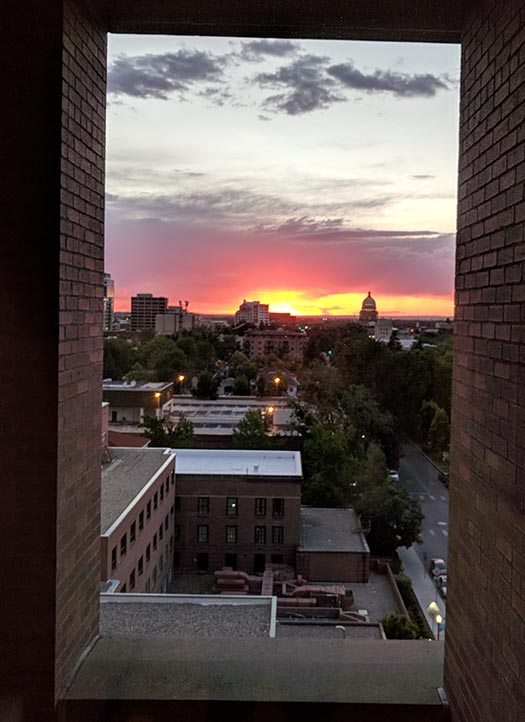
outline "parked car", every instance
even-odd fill
[[[397,482],[399,481],[399,475],[397,471],[392,469],[388,471],[388,475],[390,480]]]
[[[446,561],[441,558],[432,558],[430,564],[430,572],[434,579],[436,579],[441,575],[447,575],[447,566]]]
[[[445,574],[441,574],[437,577],[436,582],[436,584],[440,593],[444,599],[447,595],[447,575]]]
[[[449,473],[447,472],[439,472],[439,479],[446,487],[447,489],[449,486]]]

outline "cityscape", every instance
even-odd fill
[[[5,7],[4,183],[1,378],[3,404],[1,510],[4,622],[0,634],[0,722],[192,722],[326,719],[330,722],[523,722],[525,706],[525,353],[525,10],[522,0],[295,2],[67,0]]]

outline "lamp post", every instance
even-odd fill
[[[160,411],[160,405],[161,393],[159,392],[155,392],[154,396],[157,401],[157,417],[160,421],[161,416]]]
[[[281,378],[279,376],[275,376],[277,377],[274,377],[273,382],[275,386],[277,397],[279,394],[279,390],[280,386],[279,386],[281,382]]]
[[[435,601],[432,601],[428,606],[426,610],[428,614],[433,619],[433,626],[436,621],[438,625],[437,630],[437,639],[439,639],[439,625],[442,621],[441,611],[439,607]],[[434,634],[434,630],[432,627],[432,631]],[[438,623],[438,616],[440,621]]]
[[[183,383],[185,379],[185,375],[183,374],[179,374],[177,378],[177,379],[179,383],[179,394],[182,394]]]

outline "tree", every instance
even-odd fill
[[[206,372],[201,372],[197,378],[197,385],[192,391],[193,395],[197,397],[197,398],[212,399],[212,400],[217,398],[218,383],[210,373]]]
[[[402,345],[399,339],[398,332],[397,330],[393,330],[390,337],[389,341],[387,345],[391,351],[402,351]]]
[[[118,380],[122,379],[124,375],[128,373],[134,362],[134,354],[130,345],[125,339],[119,338],[104,340],[104,360],[103,377]]]
[[[444,409],[438,408],[436,411],[428,433],[428,440],[429,444],[434,451],[440,454],[448,449],[450,442],[450,427],[448,417]]]
[[[424,516],[418,503],[400,486],[388,481],[381,485],[364,493],[356,500],[355,509],[363,518],[371,522],[371,529],[367,537],[372,553],[383,555],[392,555],[399,546],[404,546],[408,548],[414,543],[419,542],[419,537]]]
[[[419,414],[419,424],[418,422],[419,437],[422,442],[427,442],[429,431],[437,410],[439,407],[435,401],[425,401],[422,405]]]
[[[240,396],[248,396],[251,394],[251,390],[249,382],[246,376],[240,375],[235,378],[235,382],[233,388],[233,394]]]
[[[387,639],[418,639],[418,628],[413,622],[404,615],[399,615],[391,614],[384,616],[381,620]]]
[[[364,470],[361,478],[362,488],[367,489],[374,488],[384,483],[388,476],[388,470],[385,455],[382,448],[372,441],[368,446]]]
[[[233,429],[232,438],[232,444],[234,448],[241,449],[267,449],[273,446],[270,436],[270,422],[269,418],[258,410],[249,410],[236,428]]]
[[[159,419],[145,416],[141,425],[145,430],[145,436],[150,440],[149,447],[184,448],[189,448],[193,447],[194,433],[193,423],[182,415],[177,424],[166,423]]]

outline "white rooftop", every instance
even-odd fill
[[[241,475],[258,476],[302,477],[301,457],[298,451],[227,450],[219,449],[173,449],[172,453],[176,453],[176,472],[179,476],[183,474],[200,475],[228,475],[237,476]]]

